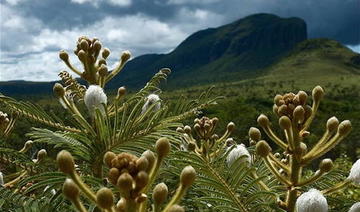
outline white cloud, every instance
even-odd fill
[[[360,44],[358,45],[348,45],[347,47],[351,49],[351,50],[360,54]]]
[[[222,1],[220,0],[168,0],[168,2],[166,3],[171,4],[179,5],[182,4],[205,4],[217,2]]]
[[[132,2],[131,0],[71,0],[71,2],[79,4],[89,3],[96,7],[98,7],[99,3],[101,3],[105,2],[112,5],[116,6],[125,7],[129,6],[133,3]]]

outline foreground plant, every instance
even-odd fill
[[[61,151],[57,157],[57,162],[61,171],[68,175],[63,186],[63,193],[74,205],[79,212],[87,211],[79,198],[81,192],[92,202],[105,211],[131,212],[144,211],[148,211],[147,202],[148,204],[148,194],[149,190],[156,179],[161,165],[164,159],[170,151],[170,142],[165,138],[160,138],[156,143],[155,148],[157,153],[157,157],[149,150],[145,151],[140,157],[127,153],[116,154],[112,152],[107,152],[104,157],[104,162],[109,168],[107,180],[115,186],[115,192],[116,196],[121,196],[115,205],[115,196],[112,190],[104,187],[100,189],[95,193],[85,184],[75,170],[75,163],[71,154],[65,150]],[[187,166],[182,171],[180,177],[180,183],[175,193],[170,201],[163,207],[162,206],[168,195],[168,189],[165,183],[161,183],[155,186],[153,193],[153,202],[152,211],[156,212],[161,211],[171,211],[177,208],[183,211],[182,207],[178,205],[181,199],[184,195],[186,191],[193,183],[196,176],[196,172],[191,166]]]
[[[258,123],[262,128],[268,137],[284,152],[282,160],[279,153],[273,154],[272,149],[265,140],[260,140],[259,136],[254,137],[250,135],[252,142],[256,144],[256,152],[258,156],[262,157],[268,168],[271,172],[284,187],[288,191],[278,199],[278,206],[287,211],[291,212],[295,211],[296,202],[298,198],[297,211],[327,211],[328,206],[326,200],[322,195],[328,195],[343,188],[348,185],[353,181],[351,177],[331,188],[320,191],[312,190],[300,196],[303,192],[303,188],[310,186],[315,183],[332,169],[334,165],[331,159],[324,159],[319,163],[319,168],[312,177],[303,178],[303,169],[314,161],[328,152],[347,136],[351,130],[351,125],[350,121],[346,120],[340,123],[336,117],[330,118],[326,124],[326,130],[324,134],[310,150],[306,143],[306,137],[310,134],[309,129],[319,107],[320,101],[325,93],[319,85],[312,90],[312,106],[307,104],[308,95],[303,91],[299,91],[298,94],[289,93],[284,95],[276,95],[274,99],[274,103],[273,111],[279,118],[279,125],[285,136],[285,140],[276,135],[270,124],[268,117],[262,114],[257,119]],[[315,198],[313,206],[308,204],[311,198]]]

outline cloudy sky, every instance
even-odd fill
[[[65,67],[58,58],[58,51],[62,48],[72,53],[77,36],[84,35],[99,38],[105,46],[110,48],[112,52],[110,59],[115,62],[122,50],[130,50],[134,56],[149,53],[167,53],[177,46],[180,42],[192,33],[204,28],[215,27],[231,22],[250,14],[263,12],[276,14],[282,17],[301,17],[307,22],[309,38],[326,37],[338,40],[355,51],[360,52],[360,0],[0,0],[0,81],[9,80],[26,80],[39,81],[58,80],[57,73]]]

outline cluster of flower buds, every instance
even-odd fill
[[[9,122],[10,122],[7,114],[1,111],[0,112],[0,130],[3,129],[4,129],[8,126]]]
[[[203,156],[212,158],[216,156],[220,151],[230,144],[228,144],[231,139],[228,139],[235,127],[235,124],[231,121],[227,126],[226,132],[220,137],[215,133],[215,130],[218,122],[218,118],[209,118],[205,116],[199,119],[195,118],[193,128],[186,126],[182,128],[179,127],[176,132],[183,133],[183,139],[184,143],[183,148],[189,151],[193,151],[198,154]]]
[[[75,48],[74,53],[76,55],[83,65],[84,71],[80,71],[71,64],[69,60],[69,54],[62,50],[59,54],[60,59],[64,61],[67,66],[74,72],[80,76],[90,84],[95,84],[104,87],[106,82],[112,79],[115,75],[119,73],[131,56],[130,52],[126,51],[123,52],[120,58],[119,64],[109,73],[106,59],[110,56],[110,50],[106,48],[102,48],[101,42],[96,38],[91,39],[87,37],[83,36],[78,39],[76,50]],[[101,55],[101,58],[98,57]]]
[[[170,143],[168,139],[164,138],[159,138],[155,144],[156,154],[148,150],[139,157],[129,153],[124,153],[116,154],[112,152],[107,152],[104,156],[104,162],[109,168],[107,180],[114,185],[120,194],[120,199],[116,202],[113,191],[107,188],[102,188],[95,193],[82,181],[80,176],[75,172],[75,163],[70,153],[64,150],[58,154],[57,159],[60,170],[70,177],[66,180],[63,186],[63,193],[74,205],[80,211],[87,211],[80,200],[80,189],[85,196],[99,207],[107,211],[129,212],[136,211],[148,211],[147,202],[148,199],[147,194],[151,186],[156,178],[163,160],[170,153]],[[163,207],[165,211],[185,211],[182,207],[178,205],[181,199],[185,195],[186,191],[193,183],[196,177],[196,173],[193,167],[187,165],[183,170],[180,176],[180,184],[172,198],[164,207],[163,205],[168,197],[168,188],[165,183],[161,183],[155,186],[152,196],[154,205],[153,206],[154,212],[160,211]]]
[[[269,138],[283,150],[282,155],[278,153],[273,154],[272,149],[266,141],[261,139],[261,134],[259,130],[253,127],[249,130],[250,144],[256,145],[256,151],[257,155],[263,158],[269,169],[279,181],[281,184],[285,185],[288,190],[285,201],[278,200],[279,206],[288,211],[294,211],[295,207],[295,203],[298,196],[299,190],[302,186],[312,184],[333,168],[333,163],[331,159],[323,159],[320,163],[319,168],[312,176],[307,179],[302,179],[302,169],[313,160],[319,158],[332,149],[342,140],[347,136],[351,129],[351,125],[350,121],[346,120],[340,123],[336,117],[332,117],[327,121],[325,133],[317,143],[309,150],[304,140],[310,132],[308,130],[314,118],[319,106],[320,102],[324,95],[324,91],[319,85],[312,90],[312,106],[307,104],[308,95],[303,91],[300,91],[296,94],[292,93],[288,93],[284,95],[275,95],[274,102],[273,111],[279,118],[279,125],[285,135],[285,139],[283,139],[274,132],[269,121],[268,117],[262,114],[257,119],[258,123]],[[300,211],[309,211],[307,210],[297,210]]]

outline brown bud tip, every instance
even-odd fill
[[[294,119],[298,121],[300,123],[302,123],[304,121],[305,117],[305,109],[300,105],[298,106],[294,109],[293,114]]]
[[[104,48],[102,52],[102,56],[105,60],[110,54],[110,50],[108,48]]]
[[[189,151],[194,151],[196,147],[196,144],[192,142],[190,142],[189,144],[188,142],[187,149]]]
[[[277,94],[274,98],[274,102],[276,104],[274,105],[281,106],[280,100],[284,99],[283,98],[281,95]]]
[[[105,65],[107,65],[107,63],[105,59],[102,58],[98,60],[98,66],[100,66],[104,64]]]
[[[100,50],[102,47],[101,43],[99,42],[101,41],[95,41],[93,45],[94,52],[95,51],[100,51]]]
[[[109,189],[104,187],[104,188],[99,189],[96,194],[96,202],[99,207],[105,209],[110,209],[114,204],[114,196],[111,190]]]
[[[259,141],[256,145],[256,153],[261,157],[267,157],[271,150],[271,148],[267,142],[263,140]]]
[[[47,151],[44,149],[40,149],[42,150],[38,151],[37,156],[38,161],[40,161],[44,159],[47,155]]]
[[[72,179],[67,178],[64,183],[62,189],[64,196],[68,199],[72,201],[75,201],[78,197],[79,199],[79,191],[80,193],[78,186],[74,183]]]
[[[67,62],[69,60],[69,56],[68,53],[63,50],[59,52],[59,58],[64,61]]]
[[[128,51],[123,51],[121,57],[121,62],[123,63],[127,61],[131,58],[131,53]]]
[[[27,151],[30,147],[31,149],[32,144],[33,146],[33,141],[31,140],[30,140],[26,141],[26,143],[24,145],[24,147]]]
[[[352,127],[351,122],[348,120],[344,120],[346,121],[343,121],[339,124],[338,129],[338,133],[342,136],[347,134],[351,131]]]
[[[270,123],[268,117],[266,115],[262,114],[258,117],[257,121],[260,126],[264,128],[266,128],[269,124]]]
[[[80,50],[77,55],[80,61],[85,62],[86,60],[86,52],[84,50]]]
[[[298,95],[299,101],[299,102],[301,105],[305,105],[307,100],[308,95],[307,94],[305,91],[299,91],[297,95]]]
[[[126,212],[127,204],[127,202],[125,198],[122,198],[117,202],[116,207],[116,211],[119,212]]]
[[[136,162],[136,168],[140,171],[146,171],[149,165],[149,163],[146,157],[145,156],[141,156]]]
[[[120,190],[126,191],[130,191],[133,187],[133,183],[134,181],[132,177],[129,173],[125,172],[126,173],[121,174],[119,178],[118,177],[117,186],[118,186]]]
[[[126,94],[126,88],[123,86],[119,88],[118,91],[118,96],[122,96]]]
[[[146,171],[149,172],[153,165],[155,161],[155,156],[153,152],[149,150],[147,150],[141,155],[145,157],[146,157],[146,158],[148,162],[148,167]]]
[[[59,83],[55,83],[53,87],[53,91],[55,96],[58,98],[60,98],[64,96],[65,94],[65,90],[63,86]]]
[[[187,125],[184,127],[184,132],[188,134],[191,134],[191,127]]]
[[[291,119],[290,121],[289,117],[285,116],[281,116],[283,117],[280,117],[279,122],[280,127],[285,130],[290,129],[292,125],[291,124]]]
[[[143,193],[140,194],[140,195],[135,198],[135,202],[139,204],[140,203],[141,203],[147,200],[147,195]]]
[[[136,187],[139,188],[144,188],[147,184],[149,181],[149,175],[144,171],[140,171],[136,176],[135,181],[136,183]]]
[[[86,39],[82,39],[80,43],[80,46],[82,50],[87,51],[89,48],[89,44],[87,40]]]
[[[104,163],[109,167],[112,167],[111,162],[116,156],[116,154],[112,152],[108,151],[109,152],[106,152],[103,158]]]
[[[273,155],[277,158],[280,158],[281,156],[281,154],[280,153],[276,153]]]
[[[159,157],[165,157],[170,151],[170,143],[168,139],[166,138],[161,138],[159,139],[158,139],[155,145],[155,148],[157,153]]]
[[[168,195],[168,188],[166,184],[164,183],[160,183],[156,185],[153,191],[152,197],[155,204],[158,205],[162,204],[166,199]]]
[[[329,119],[328,120],[326,125],[327,129],[329,132],[333,132],[338,128],[339,124],[339,120],[334,116]]]
[[[235,129],[235,124],[233,122],[230,122],[229,124],[228,122],[227,129],[230,133],[231,132]]]
[[[60,151],[62,152],[59,152],[56,159],[60,170],[66,174],[70,174],[74,172],[75,170],[75,164],[74,160],[72,156],[68,151],[64,150]]]
[[[313,100],[317,102],[321,100],[324,95],[324,91],[322,87],[321,86],[317,86],[312,90],[312,94]]]
[[[170,207],[168,211],[169,212],[185,212],[185,210],[182,206],[176,205],[174,205]]]
[[[300,152],[303,156],[304,155],[307,153],[307,145],[305,143],[301,142],[300,145]]]
[[[105,64],[101,64],[101,66],[100,66],[98,71],[100,76],[104,77],[107,76],[108,72],[108,69],[106,65]]]
[[[116,185],[118,179],[120,175],[120,171],[116,168],[111,168],[109,171],[108,178],[111,183],[115,185]]]
[[[201,126],[197,123],[194,125],[194,129],[199,132],[201,130]]]
[[[191,186],[195,180],[196,176],[196,172],[194,168],[193,167],[189,165],[190,166],[186,166],[182,171],[180,176],[180,180],[181,184],[187,187]]]
[[[169,68],[162,68],[160,71],[165,74],[168,75],[172,72],[171,71]]]
[[[333,168],[333,164],[332,160],[327,158],[328,159],[323,159],[320,163],[319,168],[321,172],[328,172]]]
[[[250,138],[252,139],[250,140],[259,141],[261,138],[261,133],[259,129],[255,127],[251,127],[249,130],[249,134],[248,132]]]
[[[185,132],[183,128],[179,127],[177,127],[176,132],[180,133],[184,133]]]

